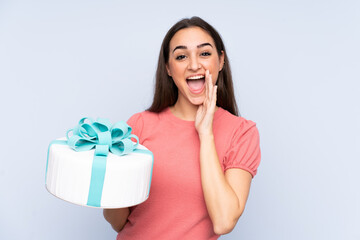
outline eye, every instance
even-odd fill
[[[180,55],[175,58],[177,60],[181,60],[185,58],[185,55]]]
[[[209,52],[205,52],[201,53],[201,56],[211,56],[211,53]]]

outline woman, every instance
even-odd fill
[[[151,188],[148,200],[134,207],[119,209],[104,209],[104,217],[119,234],[117,239],[216,239],[221,235],[231,232],[244,210],[248,195],[252,178],[256,173],[260,160],[259,137],[255,123],[237,116],[237,108],[234,95],[230,68],[223,42],[214,28],[199,17],[179,21],[166,34],[161,47],[156,75],[156,83],[154,99],[150,108],[143,112],[134,115],[127,121],[139,138],[141,143],[154,153],[154,164]]]

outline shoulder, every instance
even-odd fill
[[[130,126],[135,127],[141,127],[141,129],[144,125],[149,126],[156,124],[160,119],[163,112],[158,113],[147,111],[144,111],[133,114],[130,118],[129,118],[127,122]]]
[[[135,120],[140,121],[138,120],[147,121],[153,121],[159,119],[159,117],[162,112],[160,113],[156,113],[148,111],[144,111],[133,114],[129,119],[130,120]]]
[[[223,161],[223,167],[224,171],[231,168],[239,168],[250,172],[253,177],[256,175],[258,166],[259,166],[261,157],[260,146],[260,140],[259,133],[257,128],[256,123],[243,117],[236,116],[232,114],[227,111],[222,109],[224,111],[221,115],[221,117],[218,121],[222,124],[219,124],[220,127],[216,130],[222,135],[222,141],[224,141],[224,145],[225,153]],[[223,133],[222,132],[226,131],[226,133]]]
[[[144,136],[148,134],[150,130],[155,128],[157,123],[159,122],[159,113],[155,113],[147,111],[144,111],[133,114],[127,121],[127,123],[132,129],[132,133],[140,138],[140,143],[142,144]]]
[[[252,129],[257,129],[256,127],[256,123],[243,117],[234,115],[224,109],[219,107],[217,117],[215,121],[216,125],[217,125],[223,129],[233,133],[241,134],[241,135]]]

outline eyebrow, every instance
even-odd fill
[[[187,49],[187,47],[183,45],[178,45],[180,46],[176,46],[172,52],[173,52],[174,54],[175,50],[180,49]],[[207,46],[214,47],[209,43],[203,43],[199,45],[198,44],[197,48],[201,48],[205,46]]]

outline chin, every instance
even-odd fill
[[[191,99],[190,102],[194,105],[198,105],[198,106],[203,104],[204,100],[204,96],[203,98],[197,99]]]

